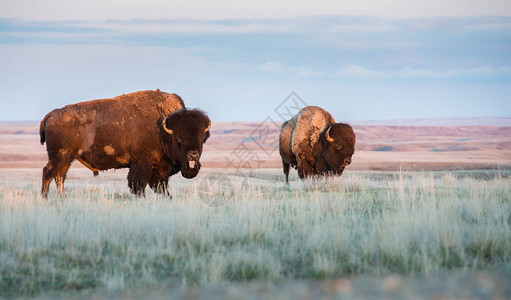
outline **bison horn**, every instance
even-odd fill
[[[333,138],[330,137],[329,132],[331,128],[331,127],[330,125],[325,134],[325,136],[327,141],[329,142],[333,142]]]
[[[204,133],[208,132],[211,127],[211,122],[210,120],[207,128],[206,128],[204,132],[206,132]]]
[[[166,121],[167,117],[165,117],[162,122],[163,129],[169,134],[171,135],[173,134],[173,130],[172,129],[168,129],[166,126]]]

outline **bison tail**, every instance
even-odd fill
[[[51,112],[47,114],[41,122],[40,124],[40,128],[39,132],[40,136],[40,141],[41,145],[43,145],[45,141],[45,124],[47,120],[51,115]]]

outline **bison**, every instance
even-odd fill
[[[210,135],[211,121],[205,113],[199,110],[186,108],[180,96],[155,90],[157,91],[142,91],[123,95],[113,98],[88,101],[70,105],[52,111],[46,115],[40,124],[40,132],[41,144],[46,143],[49,161],[42,171],[42,195],[47,197],[51,181],[55,179],[58,191],[64,194],[64,183],[69,166],[76,159],[97,175],[99,170],[129,168],[128,184],[132,193],[143,195],[147,184],[156,192],[168,195],[168,178],[181,171],[183,178],[194,178],[202,167],[199,161],[203,146]]]
[[[286,177],[286,184],[288,184],[289,167],[297,168],[299,177],[302,179],[312,176],[332,174],[339,175],[343,173],[345,167],[350,164],[354,153],[355,135],[351,126],[343,123],[336,123],[332,115],[320,107],[312,106],[307,106],[299,111],[297,115],[282,124],[279,139],[279,151],[282,158],[283,170]]]

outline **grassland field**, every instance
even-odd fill
[[[154,193],[148,189],[145,197],[140,198],[129,194],[124,170],[103,172],[96,178],[87,169],[71,167],[68,177],[65,198],[57,195],[53,183],[49,199],[40,197],[40,169],[2,169],[0,193],[0,297],[66,298],[70,297],[118,299],[170,297],[179,299],[200,298],[274,298],[305,299],[320,297],[350,299],[377,299],[382,297],[408,299],[454,298],[481,299],[510,299],[511,292],[511,172],[504,170],[409,172],[346,171],[342,177],[301,182],[293,172],[290,187],[284,186],[282,171],[275,169],[254,170],[248,177],[238,177],[233,169],[204,169],[195,180],[187,180],[178,175],[170,179],[172,199]]]
[[[154,194],[149,188],[144,198],[129,194],[125,170],[103,172],[97,177],[78,163],[72,164],[66,183],[67,196],[56,195],[54,183],[48,200],[40,197],[41,168],[46,164],[46,147],[39,145],[38,122],[0,123],[0,298],[66,299],[72,297],[86,299],[196,299],[259,299],[383,299],[511,299],[511,126],[508,120],[436,120],[390,124],[354,124],[357,140],[354,161],[340,178],[300,181],[292,170],[290,188],[284,185],[278,152],[273,144],[264,142],[278,139],[279,127],[274,124],[239,122],[215,122],[201,159],[203,167],[198,177],[189,181],[178,175],[170,179],[172,199]],[[262,160],[248,169],[236,170],[225,158],[235,158],[241,148],[245,154]],[[269,136],[264,139],[256,139],[262,131]]]

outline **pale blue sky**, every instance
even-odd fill
[[[46,8],[38,7],[37,1],[1,1],[0,18],[0,120],[39,120],[51,109],[80,101],[109,97],[144,89],[159,89],[180,94],[188,106],[203,108],[215,121],[260,121],[273,114],[273,109],[294,90],[307,104],[326,107],[339,121],[492,116],[511,116],[511,15],[509,1],[452,1],[442,7],[444,1],[389,1],[390,6],[376,11],[379,1],[366,0],[357,6],[320,0],[325,5],[279,6],[280,15],[263,3],[252,8],[229,4],[227,0],[218,2],[219,7],[211,7],[200,1],[191,1],[197,6],[185,7],[170,2],[152,1],[152,10],[129,0],[124,7],[88,2],[50,1]]]

